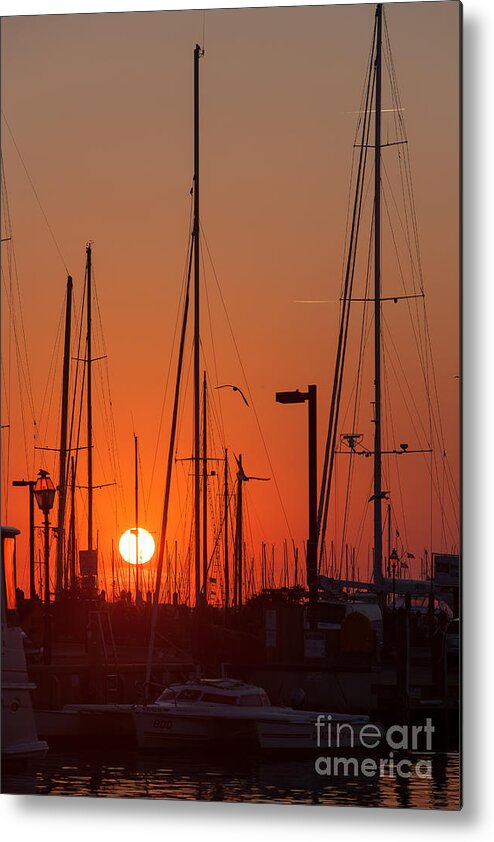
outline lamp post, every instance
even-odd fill
[[[34,488],[36,484],[34,480],[16,480],[11,484],[15,487],[23,487],[27,486],[29,489],[29,596],[30,600],[34,600],[36,596],[35,575],[34,552]]]
[[[43,653],[43,660],[45,664],[51,663],[51,628],[50,605],[49,560],[49,547],[50,527],[48,517],[50,512],[53,507],[56,492],[55,487],[47,471],[40,469],[34,488],[34,495],[37,505],[44,515],[44,565],[45,571],[44,576],[45,580],[44,601],[44,630]]]
[[[398,561],[399,563],[399,558],[396,549],[394,548],[391,553],[390,558],[392,570],[393,588],[393,612],[396,608],[396,591],[395,586],[396,568]]]
[[[309,590],[309,609],[308,616],[310,629],[314,628],[316,624],[317,586],[317,547],[318,541],[317,508],[317,385],[309,385],[306,392],[296,391],[276,392],[276,402],[284,404],[308,403],[308,482],[309,534],[307,546],[307,582]]]

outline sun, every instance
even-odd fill
[[[139,526],[138,531],[138,547],[139,565],[147,563],[152,557],[155,551],[155,542],[153,536],[145,529]],[[123,559],[130,564],[136,564],[136,529],[132,528],[123,533],[119,541],[119,551]]]

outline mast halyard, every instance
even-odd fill
[[[67,281],[66,306],[63,370],[61,427],[60,440],[58,512],[57,517],[57,533],[58,537],[56,563],[56,580],[55,589],[57,596],[61,593],[64,583],[65,521],[67,474],[67,436],[70,358],[71,326],[72,298],[72,291],[73,285],[72,278],[69,274]]]
[[[88,243],[86,249],[87,260],[86,264],[87,284],[87,356],[86,360],[87,372],[87,428],[88,470],[88,551],[92,553],[93,547],[93,444],[92,439],[93,435],[92,422],[92,318],[91,309],[92,287],[91,279],[92,269],[92,255],[91,244]]]
[[[229,492],[228,487],[228,449],[225,447],[224,456],[224,539],[224,578],[225,598],[224,605],[226,614],[229,607],[229,589],[230,585],[229,578],[229,562],[228,555],[229,551],[228,532],[229,523],[228,522]]]
[[[375,185],[374,208],[374,353],[375,399],[374,473],[373,496],[374,518],[374,559],[373,570],[375,587],[381,587],[383,582],[382,569],[382,459],[381,420],[381,126],[382,64],[382,4],[378,4],[376,11],[377,23],[375,73]]]
[[[207,388],[206,371],[204,371],[203,380],[203,453],[202,461],[203,487],[202,534],[203,545],[202,550],[203,578],[203,595],[204,605],[207,605],[208,599],[208,593],[207,589],[208,579],[208,538],[207,517],[208,495],[207,444]]]
[[[134,446],[135,468],[135,527],[136,549],[136,578],[135,582],[136,592],[136,605],[138,604],[140,595],[139,590],[139,512],[138,503],[139,497],[138,474],[138,438],[136,434],[134,434]]]

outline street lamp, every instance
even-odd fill
[[[35,480],[14,480],[12,484],[15,487],[29,487],[29,596],[30,600],[34,600],[36,596],[35,576],[34,553],[34,492]]]
[[[47,471],[40,469],[37,479],[34,486],[34,495],[37,505],[44,515],[44,554],[45,580],[44,603],[45,611],[43,657],[44,663],[51,663],[51,620],[49,612],[50,606],[49,563],[49,549],[50,527],[48,517],[54,503],[56,491],[55,487]]]
[[[390,560],[392,569],[393,587],[393,611],[396,607],[396,593],[395,586],[396,568],[399,561],[399,557],[395,548],[391,551]]]
[[[317,524],[317,385],[309,385],[306,393],[299,390],[282,392],[276,392],[276,402],[284,404],[308,403],[308,485],[309,507],[309,535],[307,547],[307,580],[309,591],[309,624],[311,629],[315,627],[316,619],[317,591],[317,547],[318,541]]]

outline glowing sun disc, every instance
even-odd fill
[[[139,565],[147,563],[152,557],[155,551],[155,542],[153,536],[145,529],[139,526],[138,531],[138,545]],[[120,538],[119,543],[119,551],[123,559],[130,564],[136,564],[136,541],[135,528],[127,530]]]

